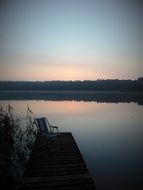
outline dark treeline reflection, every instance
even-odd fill
[[[126,103],[134,102],[140,104],[138,105],[143,105],[143,93],[132,93],[112,92],[90,92],[70,91],[72,92],[66,91],[23,91],[1,91],[0,94],[0,100],[40,100],[59,101],[73,101],[71,100],[78,101],[93,101],[101,103],[103,102],[110,103]]]

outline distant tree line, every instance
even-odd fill
[[[98,80],[92,81],[88,80],[80,81],[37,81],[0,81],[0,90],[47,90],[54,91],[52,90],[59,91],[57,90],[66,91],[113,91],[143,91],[143,77],[140,77],[136,80],[120,80],[116,79]]]

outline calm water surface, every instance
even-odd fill
[[[132,189],[136,190],[143,189],[142,180],[143,182],[143,106],[135,103],[98,103],[93,101],[89,102],[79,101],[60,101],[38,100],[1,100],[0,104],[4,106],[10,104],[15,110],[16,115],[21,119],[25,119],[26,115],[26,108],[28,104],[36,117],[47,116],[51,124],[59,126],[61,132],[72,132],[73,135],[85,160],[90,171],[95,178],[97,187],[97,190],[101,190],[108,189],[112,190],[125,189]]]

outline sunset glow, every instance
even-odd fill
[[[142,26],[142,15],[141,6],[138,1],[124,1],[120,0],[114,1],[108,0],[104,1],[92,0],[87,1],[83,0],[71,0],[73,1],[58,0],[50,1],[52,0],[42,1],[38,0],[22,1],[24,0],[11,2],[10,0],[6,0],[1,3],[0,10],[0,41],[0,80],[82,80],[111,79],[115,78],[122,79],[135,79],[143,75],[142,52],[143,47],[139,36]]]

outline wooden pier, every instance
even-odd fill
[[[24,176],[19,182],[17,186],[17,190],[75,190],[96,190],[94,181],[87,168],[83,158],[73,137],[71,133],[61,133],[57,136],[49,139],[42,136],[37,136],[36,142],[35,142],[31,156],[29,160],[25,171]]]

